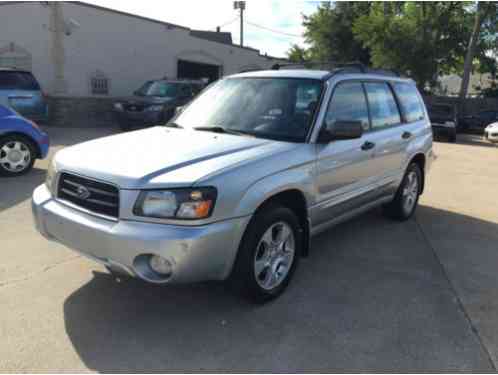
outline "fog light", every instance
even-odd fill
[[[172,272],[172,266],[170,262],[166,259],[160,256],[156,255],[152,255],[149,260],[149,264],[152,270],[157,273],[161,275],[165,275],[166,276],[171,274]]]

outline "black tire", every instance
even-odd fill
[[[29,172],[33,167],[35,161],[37,157],[37,149],[33,141],[28,138],[24,136],[18,135],[8,135],[0,138],[0,175],[2,176],[11,177],[23,175]],[[27,165],[21,169],[17,171],[10,170],[7,164],[1,162],[2,158],[6,157],[6,153],[2,149],[10,144],[14,143],[14,142],[22,145],[22,151],[29,152],[29,161]],[[10,166],[10,162],[8,165]]]
[[[274,204],[269,204],[255,215],[251,220],[244,234],[240,244],[236,260],[230,277],[228,281],[236,290],[240,294],[244,296],[253,302],[259,303],[263,303],[278,297],[287,287],[295,271],[302,253],[303,245],[303,233],[298,219],[295,213],[291,210],[285,207]],[[255,269],[257,257],[261,251],[261,243],[263,235],[273,227],[281,224],[287,224],[292,231],[294,236],[294,254],[291,264],[286,274],[275,287],[268,289],[263,288],[260,284],[263,281],[258,281]],[[275,269],[280,269],[278,265]],[[272,268],[268,266],[268,270]]]
[[[418,164],[412,162],[408,167],[403,178],[402,182],[399,187],[393,200],[383,207],[385,215],[393,219],[400,221],[405,221],[412,217],[416,210],[421,191],[422,183],[422,172]],[[410,208],[407,207],[405,191],[409,184],[410,176],[414,174],[417,182],[416,195]]]

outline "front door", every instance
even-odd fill
[[[331,128],[339,121],[362,122],[364,133],[361,138],[345,140],[335,140],[327,144],[317,144],[316,187],[317,199],[311,213],[312,223],[314,227],[328,222],[366,203],[375,199],[375,185],[381,172],[379,164],[374,161],[375,144],[372,139],[376,136],[370,131],[369,111],[362,82],[352,81],[345,81],[336,87],[327,109],[324,126]]]

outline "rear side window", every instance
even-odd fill
[[[325,117],[325,122],[328,128],[332,128],[336,122],[343,121],[360,121],[365,131],[369,129],[369,122],[368,109],[364,92],[361,82],[346,82],[338,85],[335,89]]]
[[[374,130],[388,127],[401,123],[401,117],[395,100],[392,91],[386,82],[367,82],[365,84],[372,122],[372,127]]]
[[[0,71],[0,89],[7,89],[30,90],[40,90],[40,86],[32,74],[28,72],[4,71]]]
[[[424,118],[424,111],[415,86],[411,84],[407,83],[402,83],[398,82],[393,84],[396,93],[400,102],[401,109],[405,118],[407,122],[411,122],[425,119]]]

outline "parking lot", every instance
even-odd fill
[[[496,370],[498,355],[498,207],[496,202],[498,182],[498,147],[483,142],[476,136],[461,136],[457,144],[435,143],[434,148],[438,158],[431,171],[415,218],[402,224],[387,220],[377,210],[334,228],[314,239],[310,256],[302,261],[290,287],[278,300],[263,306],[250,305],[227,291],[222,283],[159,287],[136,281],[117,282],[101,267],[38,235],[32,225],[30,199],[31,191],[44,180],[47,161],[38,161],[30,175],[0,181],[0,338],[0,371],[190,371],[301,371],[348,370],[353,371]],[[114,130],[74,129],[48,129],[52,139],[52,152],[68,145],[108,134]]]

